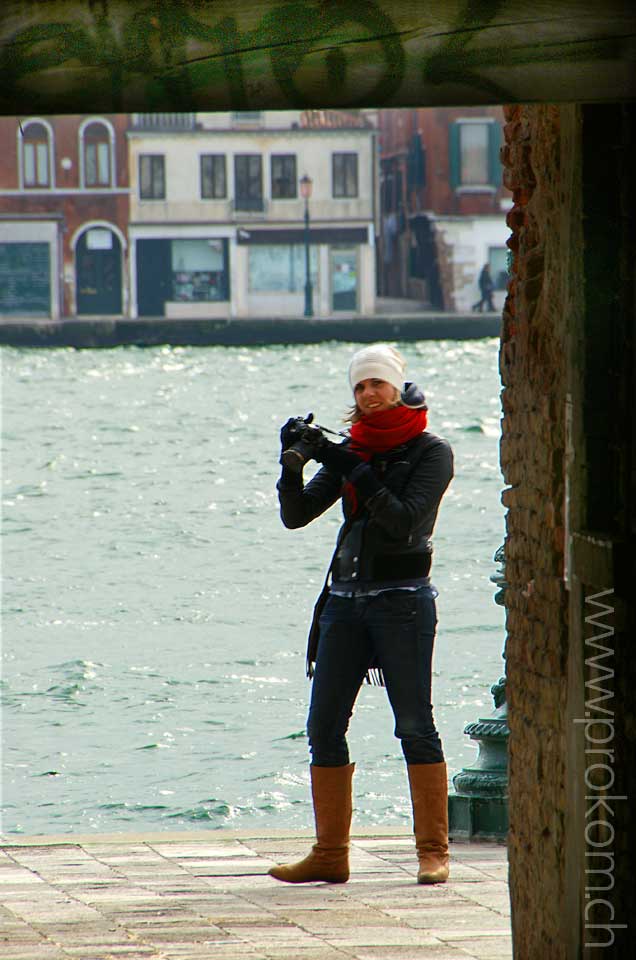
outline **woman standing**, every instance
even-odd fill
[[[360,685],[374,673],[387,690],[408,770],[419,869],[418,883],[443,883],[448,877],[447,774],[441,742],[434,723],[431,700],[432,655],[436,623],[435,592],[429,577],[432,550],[431,537],[440,502],[453,474],[453,456],[448,442],[426,431],[427,409],[423,395],[414,384],[404,382],[405,360],[394,347],[378,344],[359,350],[350,361],[349,379],[355,401],[349,439],[342,443],[320,442],[312,455],[323,466],[305,487],[300,473],[284,467],[278,486],[282,520],[287,528],[304,527],[342,497],[344,517],[330,571],[331,582],[318,624],[318,641],[308,649],[308,671],[314,680],[307,727],[311,756],[311,781],[317,840],[308,856],[296,864],[273,867],[268,873],[280,880],[293,883],[314,881],[345,882],[349,876],[348,850],[352,807],[352,775],[346,733]],[[280,433],[283,451],[292,446],[296,421],[289,420]]]

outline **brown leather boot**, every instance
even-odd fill
[[[407,764],[413,811],[413,821],[417,853],[419,861],[418,882],[422,884],[442,883],[447,880],[449,872],[448,837],[448,799],[447,770],[445,762],[429,764]]]
[[[312,764],[310,768],[317,841],[308,856],[297,863],[272,867],[267,873],[279,880],[290,883],[302,883],[316,881],[343,883],[349,879],[349,836],[352,813],[352,779],[354,764],[336,767],[320,767]]]

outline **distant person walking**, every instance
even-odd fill
[[[482,307],[485,302],[487,311],[493,312],[495,309],[493,301],[494,283],[490,271],[489,264],[486,263],[481,270],[478,281],[480,292],[480,300],[471,307],[473,311],[482,312]]]

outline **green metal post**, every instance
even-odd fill
[[[304,231],[305,251],[305,268],[306,272],[305,289],[305,303],[304,316],[309,317],[313,317],[313,290],[311,281],[310,262],[309,225],[309,219],[308,197],[305,200],[305,208],[304,221],[305,227]]]
[[[507,745],[509,733],[505,692],[505,676],[491,687],[495,708],[493,712],[467,724],[463,732],[478,744],[478,755],[473,763],[465,767],[453,777],[453,786],[456,792],[449,795],[449,835],[457,839],[505,839],[508,827],[508,800]],[[502,604],[507,584],[505,580],[503,546],[494,554],[494,560],[502,564],[501,570],[491,576],[491,580],[500,587],[494,599],[496,603]]]

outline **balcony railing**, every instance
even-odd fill
[[[132,129],[136,130],[170,132],[190,131],[196,128],[196,113],[132,113]]]
[[[236,196],[231,202],[232,212],[236,214],[250,213],[263,215],[266,211],[266,204],[263,197],[246,197]]]
[[[239,124],[243,123],[248,124],[261,124],[263,121],[263,111],[240,111],[238,112],[232,112],[231,116],[233,124]]]

